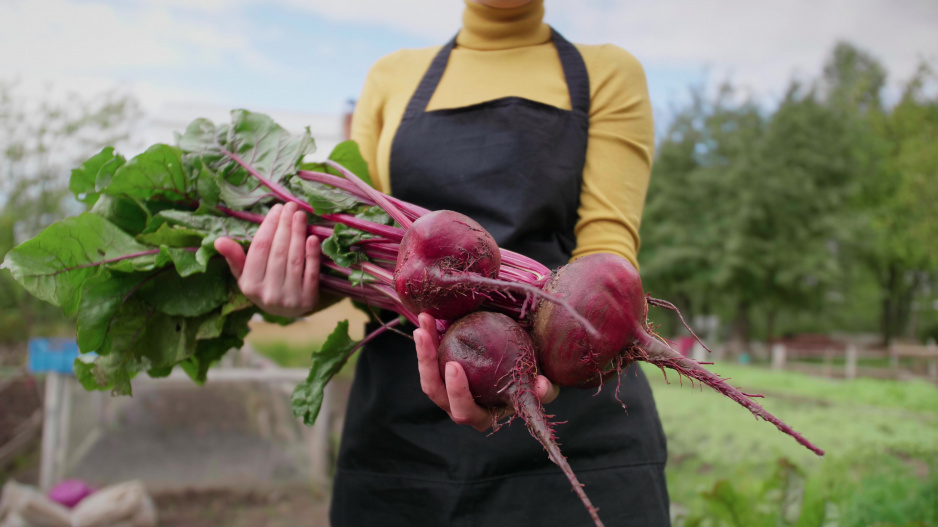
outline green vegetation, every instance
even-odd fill
[[[938,525],[938,404],[938,387],[926,383],[871,380],[840,381],[815,378],[791,372],[774,372],[754,367],[716,365],[715,370],[733,379],[732,384],[766,394],[765,406],[828,451],[826,457],[818,459],[767,424],[754,424],[749,413],[732,407],[710,390],[692,390],[685,380],[683,390],[675,381],[668,386],[658,370],[645,366],[669,442],[668,481],[672,500],[682,512],[680,525],[781,526]]]
[[[903,92],[897,103],[885,103],[886,70],[869,53],[841,42],[830,55],[820,76],[815,81],[792,81],[784,96],[770,112],[765,103],[744,97],[745,89],[725,84],[713,96],[696,89],[692,103],[680,111],[656,148],[656,159],[642,224],[643,246],[640,256],[646,291],[675,302],[688,315],[716,315],[732,324],[728,336],[738,353],[754,338],[769,339],[788,332],[878,331],[886,343],[897,337],[921,339],[938,336],[938,312],[935,308],[938,264],[938,206],[938,152],[933,145],[938,133],[938,98],[932,88],[937,78],[925,63],[911,79],[903,79]]]

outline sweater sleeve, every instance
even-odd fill
[[[383,84],[381,78],[385,69],[384,63],[386,59],[382,59],[373,66],[367,76],[359,98],[356,102],[351,127],[351,139],[357,143],[364,159],[368,165],[370,175],[374,185],[380,191],[387,193],[389,189],[384,188],[383,183],[378,173],[378,144],[384,124],[384,111],[386,95],[381,88]]]
[[[574,258],[600,252],[609,252],[625,257],[637,267],[637,253],[640,245],[639,228],[651,171],[654,148],[654,129],[652,111],[644,70],[636,58],[621,48],[611,45],[604,45],[582,50],[591,81],[591,102],[589,140],[583,176],[578,222],[575,228],[577,246],[573,254]]]

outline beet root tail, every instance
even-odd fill
[[[669,368],[690,379],[698,381],[709,386],[718,392],[728,397],[749,410],[755,416],[773,424],[780,430],[819,456],[824,456],[824,451],[816,446],[785,423],[767,411],[749,396],[731,385],[724,379],[709,371],[695,361],[683,356],[662,342],[646,334],[630,352],[630,359],[648,362],[657,366]]]
[[[547,451],[551,461],[559,466],[569,481],[573,489],[587,510],[596,527],[605,527],[599,517],[597,508],[592,505],[583,488],[566,459],[562,454],[554,436],[552,428],[536,395],[531,389],[517,389],[513,397],[516,413],[522,417],[531,435],[541,443]]]

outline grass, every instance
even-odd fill
[[[766,395],[764,406],[828,452],[820,459],[766,422],[755,421],[749,412],[710,390],[692,389],[685,379],[682,388],[672,374],[668,385],[658,369],[644,364],[668,439],[669,457],[667,472],[669,491],[675,512],[675,527],[751,527],[807,526],[828,527],[863,526],[938,527],[938,387],[925,382],[883,380],[862,378],[849,381],[820,378],[794,372],[777,372],[759,366],[717,365],[714,371],[731,378],[734,385]],[[309,367],[312,355],[322,343],[291,343],[271,341],[254,343],[255,349],[285,367]],[[356,354],[338,376],[351,378]]]
[[[646,367],[669,443],[668,481],[671,497],[688,525],[737,525],[732,518],[748,517],[748,525],[938,525],[938,388],[927,383],[861,379],[851,381],[829,380],[791,372],[779,372],[753,367],[719,365],[715,371],[732,378],[732,384],[767,395],[764,406],[828,452],[824,458],[818,458],[767,423],[754,421],[750,413],[709,390],[693,391],[685,381],[683,389],[675,382],[668,386],[657,368]],[[787,522],[779,495],[779,460],[786,460],[794,467],[785,478],[798,480],[801,489],[798,510]],[[750,508],[750,515],[726,512],[735,507]]]

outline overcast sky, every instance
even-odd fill
[[[17,79],[27,87],[51,80],[56,86],[90,92],[118,85],[136,94],[151,113],[167,102],[211,102],[232,107],[326,113],[339,113],[347,99],[356,97],[368,69],[378,57],[403,47],[420,47],[441,43],[458,31],[463,2],[457,0],[0,0],[0,80]],[[791,77],[814,78],[837,40],[847,39],[869,51],[887,66],[893,87],[910,76],[921,57],[938,62],[938,0],[787,0],[768,2],[745,0],[547,0],[547,21],[573,41],[587,43],[614,43],[632,52],[645,65],[656,113],[665,118],[668,107],[686,98],[688,84],[730,79],[769,104],[779,98]]]

